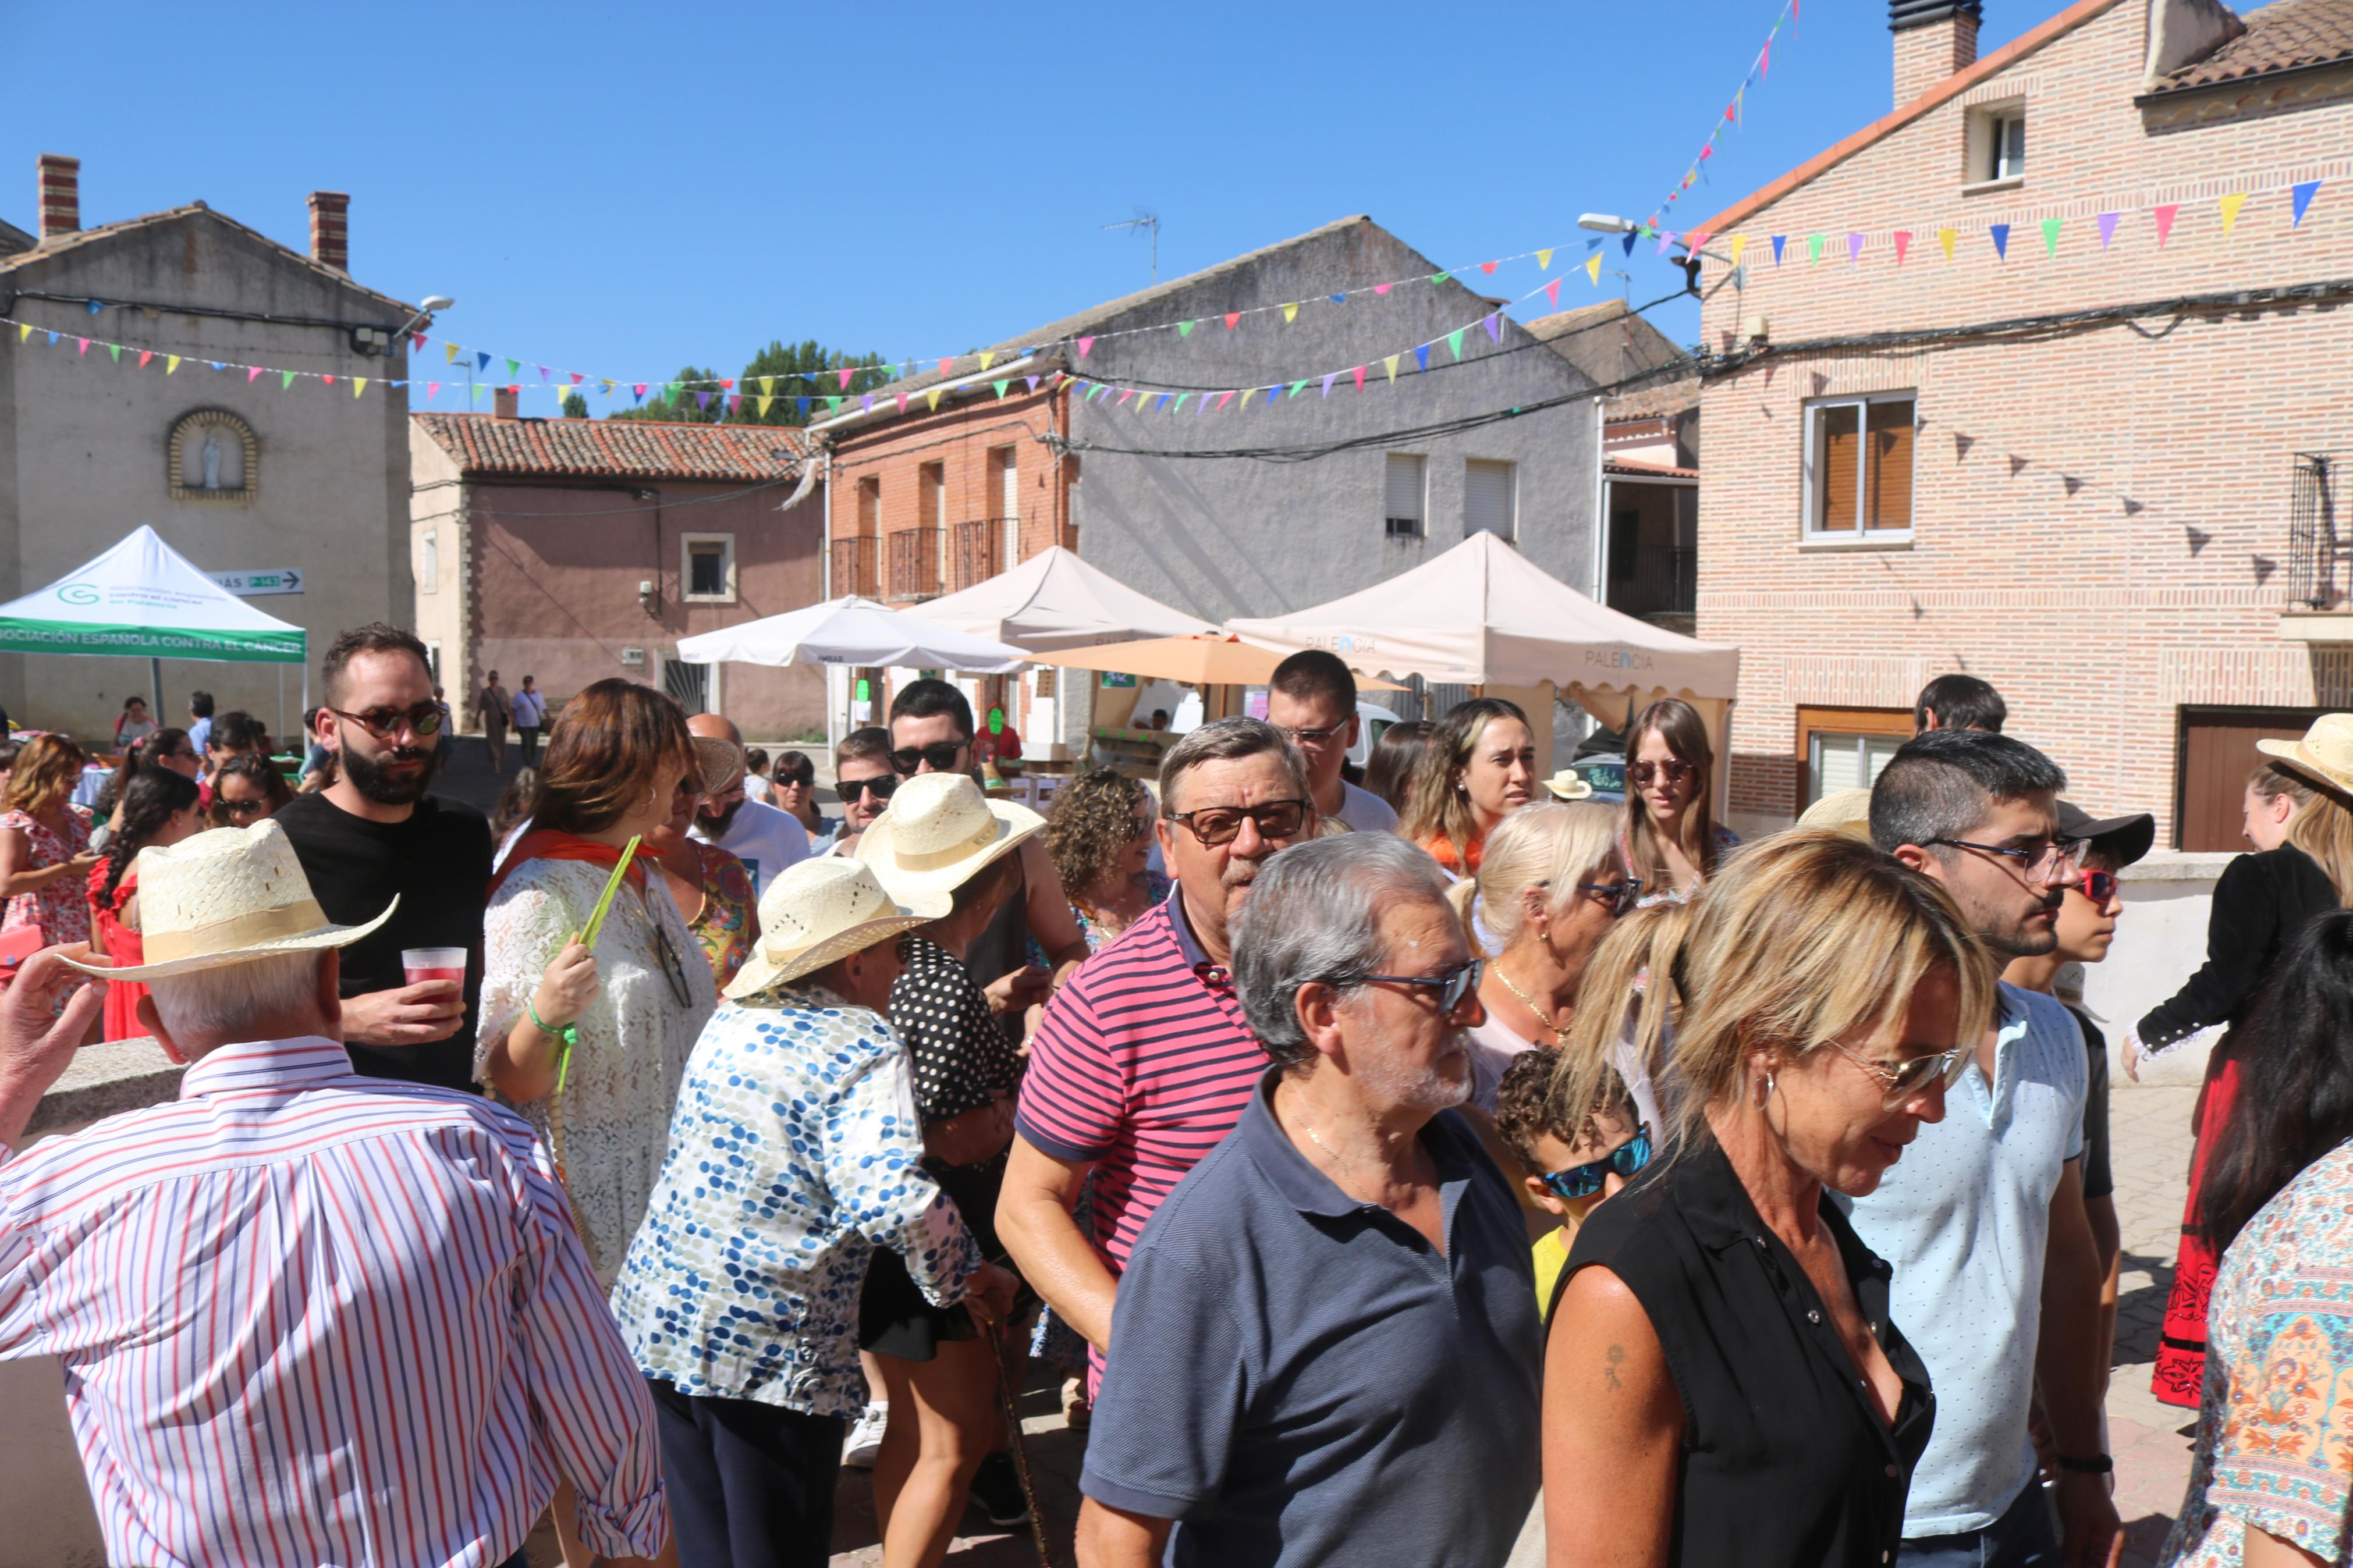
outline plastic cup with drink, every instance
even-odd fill
[[[434,981],[454,982],[462,986],[466,977],[469,952],[464,948],[420,948],[402,951],[401,956],[406,984],[413,985]]]

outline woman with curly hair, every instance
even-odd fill
[[[0,814],[0,893],[7,901],[0,929],[37,928],[45,945],[87,942],[91,936],[86,879],[100,857],[90,847],[90,815],[69,799],[87,762],[81,748],[63,735],[40,734],[20,749],[9,775]]]
[[[1106,767],[1079,776],[1057,794],[1048,812],[1044,839],[1091,953],[1122,934],[1133,921],[1169,895],[1169,879],[1148,869],[1155,813],[1149,792],[1143,784]]]

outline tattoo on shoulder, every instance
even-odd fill
[[[1618,1369],[1626,1357],[1622,1345],[1614,1343],[1608,1347],[1605,1356],[1606,1364],[1604,1369],[1608,1387],[1613,1391],[1620,1390],[1623,1384]]]

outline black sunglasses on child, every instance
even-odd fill
[[[1546,1186],[1564,1201],[1573,1201],[1603,1191],[1609,1172],[1630,1179],[1648,1163],[1652,1153],[1651,1130],[1644,1122],[1628,1142],[1603,1158],[1541,1176]]]

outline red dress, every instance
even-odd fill
[[[139,931],[121,923],[124,908],[136,891],[136,868],[127,872],[110,900],[104,899],[104,885],[110,863],[102,861],[93,868],[88,888],[91,923],[117,967],[132,967],[143,963],[143,938]],[[137,1020],[137,1003],[147,994],[148,988],[142,984],[118,981],[108,984],[103,1014],[103,1038],[110,1041],[144,1037],[150,1032]]]
[[[2174,1279],[2168,1296],[2152,1374],[2152,1393],[2163,1403],[2197,1410],[2200,1406],[2203,1388],[2210,1300],[2220,1260],[2195,1230],[2205,1170],[2238,1092],[2240,1074],[2236,1058],[2224,1058],[2211,1071],[2194,1110],[2196,1139]]]

